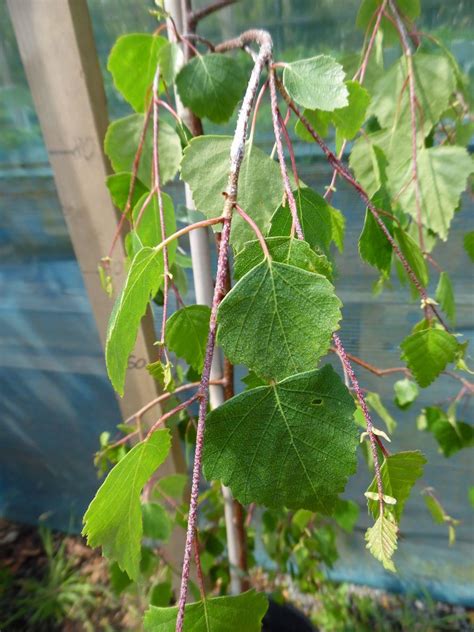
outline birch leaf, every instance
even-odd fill
[[[115,120],[108,127],[104,142],[105,152],[109,158],[113,167],[116,172],[131,172],[145,118],[143,114],[136,114]],[[181,143],[178,135],[168,123],[160,120],[158,141],[159,147],[159,166],[162,184],[167,184],[177,173],[181,158]],[[149,125],[146,135],[138,172],[138,177],[149,189],[151,185],[152,150],[153,145],[152,126]]]
[[[196,208],[208,217],[217,217],[222,214],[224,199],[222,193],[227,188],[230,163],[230,155],[231,137],[206,135],[192,139],[184,152],[181,167],[181,178],[189,184]],[[247,145],[239,177],[238,196],[238,203],[254,220],[263,233],[267,233],[273,212],[281,202],[283,194],[283,188],[278,164],[257,147]],[[236,249],[240,250],[246,241],[255,239],[255,233],[240,216],[235,216],[232,223],[231,242]]]
[[[136,580],[139,573],[141,542],[143,527],[140,494],[146,482],[167,457],[171,444],[169,432],[166,428],[155,432],[149,439],[134,446],[118,463],[110,472],[98,491],[85,513],[83,535],[87,537],[88,545],[92,547],[102,546],[103,554],[110,560],[115,560],[121,569],[127,573],[131,579]]]
[[[170,316],[166,323],[165,343],[169,350],[174,352],[178,357],[182,358],[200,374],[202,371],[204,362],[209,325],[210,313],[210,308],[204,305],[191,305],[180,309]]]
[[[348,105],[348,91],[344,81],[345,74],[341,65],[328,55],[320,55],[315,57],[297,61],[286,65],[283,74],[283,81],[285,88],[291,97],[300,105],[306,108],[331,111]]]
[[[384,494],[388,494],[397,500],[390,510],[396,518],[397,524],[400,520],[404,509],[404,506],[416,481],[423,475],[423,467],[427,462],[425,457],[420,451],[408,451],[390,455],[385,458],[381,468],[382,481]],[[379,503],[373,500],[368,500],[368,506],[369,510],[375,519],[379,514]],[[368,492],[377,493],[377,483],[375,477],[368,489]]]
[[[216,123],[226,122],[231,116],[235,107],[243,95],[247,80],[245,73],[241,65],[236,59],[217,53],[210,53],[205,55],[195,56],[181,69],[176,78],[176,85],[183,104],[188,107],[200,118],[207,118]]]
[[[332,334],[339,326],[341,303],[334,293],[334,288],[325,277],[286,264],[265,260],[249,272],[238,282],[221,303],[218,313],[218,341],[222,346],[226,355],[233,364],[242,363],[262,377],[281,379],[289,375],[314,368],[319,358],[328,351]]]
[[[187,604],[185,608],[185,614],[183,632],[238,632],[242,631],[249,632],[261,632],[263,617],[268,607],[268,602],[264,594],[251,590],[239,595],[207,598],[203,601]],[[145,632],[174,632],[178,611],[177,607],[164,608],[152,606],[145,613],[144,626]]]
[[[140,323],[146,311],[149,302],[156,294],[163,280],[163,253],[150,248],[142,248],[133,258],[123,290],[116,301],[109,322],[106,343],[106,364],[109,377],[115,389],[119,394],[123,395],[128,358],[134,347]]]
[[[321,369],[292,376],[282,381],[243,392],[210,413],[207,418],[203,464],[207,480],[218,479],[231,488],[234,496],[244,504],[255,502],[270,507],[301,508],[331,514],[334,509],[339,493],[343,491],[348,478],[356,469],[357,430],[353,417],[355,407],[351,395],[331,366],[327,365]]]
[[[452,362],[455,360],[459,345],[455,337],[451,334],[442,329],[434,328],[428,328],[414,333],[407,337],[401,344],[402,353],[401,357],[407,364],[418,384],[422,387],[426,387],[430,385],[446,367],[448,363]]]
[[[398,527],[390,513],[384,515],[379,515],[374,525],[366,530],[365,538],[367,543],[366,547],[376,559],[380,561],[385,569],[392,572],[396,572],[392,559],[394,553],[397,548],[397,537]]]
[[[453,325],[455,323],[456,313],[455,297],[452,284],[449,276],[447,272],[441,271],[436,291],[435,297]]]
[[[115,86],[136,112],[144,112],[147,102],[151,101],[151,88],[158,61],[159,52],[168,43],[165,37],[144,33],[135,33],[120,36],[116,41],[110,53],[107,68],[112,75]]]

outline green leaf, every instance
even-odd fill
[[[111,586],[113,591],[115,595],[120,595],[126,588],[132,584],[132,581],[129,577],[126,572],[122,571],[116,562],[114,562],[109,565],[109,577]]]
[[[150,606],[161,607],[166,607],[172,602],[173,594],[173,588],[171,582],[159,582],[153,586],[151,591],[149,600]]]
[[[463,240],[464,248],[470,259],[474,262],[474,231],[469,231],[471,232],[465,233],[464,238]]]
[[[268,602],[264,594],[251,590],[239,595],[207,598],[203,601],[187,604],[185,608],[185,614],[183,632],[236,632],[240,631],[251,632],[261,632],[263,617],[268,607]],[[174,632],[178,610],[178,607],[160,608],[151,606],[145,614],[144,625],[145,632]]]
[[[146,368],[148,372],[161,386],[165,391],[169,392],[173,392],[175,388],[175,385],[172,373],[172,365],[169,361],[165,364],[158,360],[152,363],[147,364]]]
[[[367,403],[370,408],[375,411],[378,415],[384,422],[386,426],[389,433],[391,434],[395,431],[397,424],[395,420],[390,414],[383,404],[379,394],[374,392],[369,392],[365,397]]]
[[[196,208],[208,217],[217,217],[222,214],[224,199],[222,193],[227,188],[230,165],[230,155],[231,137],[206,135],[192,139],[184,152],[181,167],[181,177],[190,187]],[[238,182],[238,203],[254,220],[263,233],[267,233],[273,212],[280,203],[283,196],[283,188],[278,164],[258,148],[247,144]],[[255,233],[240,216],[235,216],[232,223],[231,241],[238,251],[246,242],[255,238]]]
[[[167,428],[155,432],[149,439],[138,444],[129,451],[110,472],[96,494],[84,516],[84,526],[82,534],[87,537],[89,547],[102,546],[103,554],[110,560],[115,560],[121,569],[127,573],[131,579],[136,580],[139,573],[141,540],[142,536],[142,522],[140,494],[145,484],[154,472],[166,460],[171,444],[170,436]]]
[[[289,375],[314,368],[319,358],[328,351],[332,334],[338,327],[341,303],[334,293],[334,288],[325,277],[286,264],[265,260],[249,272],[238,282],[221,303],[218,312],[218,341],[222,346],[226,355],[233,364],[242,363],[262,377],[281,379]]]
[[[115,303],[109,322],[106,343],[106,364],[109,377],[115,389],[119,394],[123,396],[126,370],[127,370],[128,358],[134,347],[141,320],[145,313],[150,299],[154,297],[162,283],[163,273],[163,253],[150,248],[143,248],[135,256],[130,267],[124,288]]]
[[[344,81],[345,74],[341,65],[336,62],[333,58],[325,55],[320,55],[315,57],[294,62],[285,66],[283,74],[283,81],[285,88],[289,94],[297,103],[306,108],[332,111],[337,108],[348,106],[348,91]]]
[[[128,198],[132,174],[127,172],[123,172],[121,173],[113,174],[106,177],[106,184],[111,196],[113,202],[116,207],[122,211],[125,210]],[[137,177],[135,184],[130,207],[131,210],[136,205],[138,201],[148,190]]]
[[[397,225],[394,225],[393,229],[394,235],[402,253],[419,281],[423,287],[427,287],[429,280],[429,274],[427,265],[420,248],[418,245],[410,235]]]
[[[448,59],[443,56],[425,54],[418,52],[412,57],[414,72],[415,89],[418,105],[416,117],[417,129],[427,136],[434,125],[436,125],[449,104],[449,100],[455,89],[455,77]],[[406,59],[401,56],[381,77],[374,87],[372,93],[372,98],[368,111],[368,115],[375,115],[383,128],[403,127],[405,133],[410,134],[411,118],[410,112],[409,91],[406,85],[407,73]]]
[[[363,0],[359,8],[356,20],[356,25],[365,32],[368,27],[373,27],[375,11],[379,8],[382,0]],[[420,15],[420,0],[397,0],[397,6],[402,15],[412,21]],[[387,17],[383,17],[381,21],[381,27],[384,37],[384,44],[387,40],[391,44],[399,41],[399,36],[396,27]]]
[[[180,309],[170,316],[166,323],[165,343],[168,349],[184,360],[199,373],[202,372],[204,361],[209,327],[210,311],[209,307],[202,305],[192,305]]]
[[[144,194],[133,208],[132,216],[135,227],[132,233],[132,247],[135,255],[142,247],[154,247],[162,242],[162,233],[158,203],[155,195],[141,214],[142,208],[149,194]],[[163,212],[165,223],[165,233],[167,237],[176,232],[176,223],[173,202],[170,196],[166,193],[162,193]],[[170,266],[174,263],[178,242],[174,240],[167,247],[169,264]],[[141,215],[138,225],[137,223],[140,213]]]
[[[369,264],[377,268],[383,275],[388,276],[390,272],[393,252],[392,247],[386,236],[368,208],[367,208],[363,230],[359,239],[359,251],[361,258]],[[384,188],[382,188],[372,197],[372,201],[377,208],[386,211],[391,212],[390,200]],[[382,219],[391,235],[393,232],[392,220],[384,215]]]
[[[172,529],[172,522],[166,510],[159,504],[153,502],[149,502],[142,505],[143,533],[146,537],[165,542],[169,539]]]
[[[409,407],[419,395],[419,389],[416,383],[406,378],[402,380],[399,380],[394,384],[395,400],[396,405],[401,409],[405,409]]]
[[[158,61],[159,50],[167,44],[167,40],[160,36],[141,33],[121,35],[116,41],[110,53],[107,67],[113,78],[114,84],[117,89],[136,112],[143,112],[146,108],[147,103],[151,101],[151,88]]]
[[[330,244],[333,239],[333,213],[338,212],[330,206],[323,197],[313,190],[307,187],[303,187],[293,192],[294,193],[298,214],[305,239],[312,248],[320,249],[327,254]],[[292,217],[287,201],[277,208],[271,220],[271,227],[269,232],[269,236],[287,236],[291,235]]]
[[[181,501],[189,478],[184,474],[175,473],[163,477],[158,480],[154,489],[153,497],[159,500],[165,500],[170,497]]]
[[[366,547],[376,559],[380,561],[385,569],[393,572],[397,572],[392,560],[393,555],[397,548],[397,536],[398,528],[391,514],[384,515],[379,515],[373,527],[366,529],[365,539],[367,543]]]
[[[438,524],[443,524],[445,521],[445,515],[446,515],[442,506],[436,498],[429,494],[425,494],[424,499],[425,503],[432,517],[434,522]]]
[[[412,488],[417,480],[423,475],[423,466],[427,462],[425,457],[420,451],[409,451],[390,455],[384,459],[381,469],[383,492],[396,499],[396,503],[385,510],[393,513],[398,524],[402,515],[405,503],[409,496]],[[368,506],[369,510],[375,519],[379,514],[379,505],[378,501],[368,500]],[[368,489],[368,492],[377,493],[377,483],[375,477]]]
[[[386,182],[386,168],[388,164],[388,158],[385,153],[387,133],[383,131],[370,134],[363,134],[355,141],[349,158],[349,164],[355,175],[357,180],[364,188],[367,193],[371,198]],[[408,157],[410,148],[404,137],[402,139],[406,144],[406,149],[398,144],[398,151],[405,152],[408,150]]]
[[[145,118],[143,114],[135,114],[116,120],[110,124],[105,137],[104,146],[105,152],[109,158],[116,172],[131,172]],[[179,137],[175,131],[168,123],[160,120],[158,140],[159,152],[159,165],[161,180],[161,184],[165,184],[173,178],[177,172],[181,158],[181,145]],[[152,151],[153,145],[152,126],[149,124],[146,135],[138,172],[138,177],[149,189],[151,185]]]
[[[456,309],[454,293],[450,278],[447,272],[441,271],[436,291],[435,297],[453,325],[455,323],[456,313]]]
[[[332,115],[332,120],[337,130],[345,139],[352,140],[355,136],[364,122],[365,121],[367,109],[370,102],[370,96],[366,89],[361,86],[357,81],[347,81],[346,85],[348,89],[348,103],[347,107],[335,109]]]
[[[343,138],[350,140],[356,135],[363,123],[366,117],[366,113],[370,100],[370,96],[366,89],[361,86],[357,81],[347,81],[346,84],[348,91],[348,105],[336,109],[331,113],[323,111],[305,109],[303,114],[318,134],[323,137],[327,136],[328,132],[328,127],[332,123]],[[295,131],[299,137],[306,141],[314,142],[314,139],[301,122],[298,120],[295,126]]]
[[[422,148],[418,151],[417,158],[418,181],[419,185],[421,202],[421,213],[423,225],[438,235],[442,240],[446,241],[452,219],[459,204],[459,198],[466,188],[467,180],[473,169],[473,162],[465,148],[453,146],[437,146],[429,148]],[[398,202],[404,212],[408,213],[416,220],[417,212],[415,186],[412,180],[412,161],[411,156],[407,161],[390,163],[387,169],[388,182],[393,197],[398,196]]]
[[[444,411],[437,407],[429,407],[424,410],[424,418],[426,422],[426,429],[433,434],[444,456],[448,458],[460,450],[474,445],[474,427],[462,421],[450,420]]]
[[[401,344],[402,353],[401,358],[406,361],[407,365],[417,382],[422,387],[426,387],[430,385],[446,367],[447,364],[454,361],[458,350],[458,343],[455,337],[444,330],[436,328],[429,328],[418,332],[407,337]]]
[[[163,46],[162,46],[159,52],[158,59],[160,66],[160,73],[161,77],[168,87],[172,85],[180,68],[183,64],[184,60],[184,56],[180,46],[174,42],[168,42]]]
[[[355,502],[348,500],[338,499],[335,509],[334,516],[333,516],[339,526],[347,532],[351,534],[359,518],[359,507]]]
[[[332,118],[331,113],[319,110],[315,110],[305,109],[303,112],[304,117],[306,118],[314,130],[322,137],[327,136],[330,123],[331,125]],[[301,121],[298,119],[295,125],[295,133],[303,140],[309,142],[315,142],[314,138],[308,131]]]
[[[330,366],[326,365],[322,369],[292,376],[283,381],[260,387],[241,393],[210,413],[207,418],[203,462],[205,476],[208,480],[218,479],[230,487],[235,497],[244,504],[255,502],[270,507],[302,508],[331,514],[335,506],[338,494],[343,491],[349,477],[356,469],[357,430],[353,420],[354,406],[353,399],[339,377]]]
[[[273,260],[280,263],[285,263],[311,272],[315,272],[324,276],[332,281],[332,265],[324,254],[317,254],[312,250],[307,242],[290,237],[271,237],[266,239],[266,244]],[[260,242],[256,239],[255,241],[247,242],[243,250],[239,252],[234,261],[234,279],[238,280],[264,260],[264,254]]]
[[[343,214],[337,209],[331,207],[332,233],[332,240],[341,254],[344,250],[345,223],[345,218]]]
[[[211,53],[193,57],[180,71],[176,79],[176,85],[183,104],[188,107],[200,118],[207,118],[216,123],[226,122],[231,116],[235,107],[243,95],[247,81],[246,75],[241,65],[236,59],[218,53]]]

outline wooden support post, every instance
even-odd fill
[[[109,171],[109,166],[103,152],[103,140],[108,122],[105,94],[86,0],[8,0],[8,6],[26,73],[52,167],[59,197],[75,252],[84,280],[101,340],[105,344],[107,325],[113,304],[101,287],[97,266],[100,260],[108,251],[117,226],[118,216],[105,185],[105,178]],[[126,380],[126,395],[118,401],[125,419],[157,395],[156,384],[144,368],[153,358],[155,336],[151,313],[143,320]],[[115,292],[123,286],[125,276],[123,243],[117,243],[111,270]],[[163,474],[184,471],[184,462],[179,442],[173,441],[173,454],[162,467]],[[173,563],[180,566],[183,541],[174,543],[171,554]],[[161,410],[154,408],[143,422],[156,421]]]

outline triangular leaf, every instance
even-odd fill
[[[159,503],[149,502],[142,505],[143,533],[146,537],[165,542],[169,539],[172,529],[172,522],[167,512]]]
[[[453,287],[449,276],[447,272],[441,271],[436,291],[435,297],[451,322],[454,324],[456,315],[456,307]]]
[[[455,77],[448,59],[443,56],[426,54],[418,52],[412,58],[414,73],[415,90],[418,106],[416,112],[416,125],[418,130],[422,130],[425,137],[430,132],[448,106],[450,98],[455,89]],[[411,116],[410,111],[409,90],[406,84],[407,78],[407,65],[406,60],[403,56],[390,67],[373,87],[371,104],[368,111],[369,115],[375,115],[383,128],[392,129],[396,127],[403,127],[408,135],[410,134]]]
[[[310,272],[315,272],[324,276],[332,281],[332,265],[324,254],[317,254],[312,250],[307,242],[290,237],[271,237],[266,239],[266,244],[273,260],[277,262],[284,263],[306,270]],[[255,241],[247,242],[243,250],[239,252],[234,261],[234,279],[238,280],[264,260],[264,254],[260,242],[256,239]]]
[[[180,309],[170,316],[166,323],[165,343],[169,350],[175,353],[178,357],[182,358],[199,373],[201,374],[204,362],[209,326],[210,312],[210,307],[202,305],[192,305]]]
[[[128,358],[134,347],[140,323],[146,311],[149,302],[156,294],[163,280],[163,253],[150,248],[143,248],[135,256],[130,267],[124,288],[115,303],[109,322],[106,343],[106,364],[109,377],[115,389],[119,394],[123,395]]]
[[[341,65],[336,62],[332,57],[324,55],[314,57],[297,61],[285,66],[283,74],[283,83],[288,93],[297,103],[306,108],[331,111],[348,105],[348,91],[344,81],[345,74]]]
[[[231,137],[206,135],[192,139],[184,151],[181,167],[181,176],[190,186],[196,208],[208,217],[217,217],[222,214],[224,199],[222,193],[227,188],[230,165],[230,155]],[[272,214],[281,201],[283,194],[283,187],[278,164],[258,148],[247,144],[238,182],[238,203],[254,220],[263,233],[267,232]],[[238,251],[246,241],[255,239],[255,234],[250,227],[240,216],[236,215],[233,220],[231,241]]]
[[[405,503],[417,479],[423,475],[423,466],[427,461],[423,454],[418,451],[409,451],[390,455],[384,459],[381,470],[383,492],[395,498],[397,502],[387,510],[393,512],[397,522],[400,522]],[[378,517],[379,513],[379,505],[377,501],[369,500],[368,507],[374,518]],[[368,489],[368,492],[377,493],[377,483],[375,477]]]
[[[465,233],[464,238],[463,240],[464,248],[470,259],[474,262],[474,231],[469,231],[471,232]]]
[[[281,379],[289,375],[313,368],[319,358],[328,351],[332,334],[339,326],[341,303],[334,293],[334,288],[325,277],[286,264],[265,260],[246,274],[223,300],[218,310],[218,340],[230,361],[235,364],[242,363],[262,377]]]
[[[135,255],[142,247],[154,247],[162,242],[162,232],[157,198],[154,196],[142,213],[143,205],[149,194],[144,194],[133,208],[132,216],[135,227],[132,233],[132,247]],[[176,223],[173,202],[170,196],[166,193],[162,193],[163,212],[165,221],[165,233],[167,237],[176,232]],[[174,261],[177,248],[177,241],[173,240],[167,247],[169,264],[171,266]]]
[[[426,429],[433,434],[444,456],[448,458],[463,448],[472,447],[474,444],[474,427],[464,422],[455,420],[450,420],[444,411],[437,407],[427,407],[424,411],[424,419],[426,422]]]
[[[395,398],[395,402],[399,408],[404,409],[408,408],[413,402],[419,394],[419,389],[416,383],[406,378],[405,379],[396,381],[394,385]]]
[[[438,235],[442,239],[446,241],[452,219],[459,204],[459,198],[466,188],[467,180],[473,169],[473,162],[465,148],[452,146],[437,146],[429,148],[421,148],[417,155],[417,166],[421,203],[421,213],[423,225]],[[386,168],[390,190],[393,196],[398,196],[398,202],[402,209],[416,220],[417,212],[415,186],[413,182],[412,161],[410,157],[407,161],[392,163]]]
[[[120,568],[128,574],[131,579],[137,579],[139,571],[141,539],[143,531],[140,498],[140,494],[145,484],[154,472],[166,460],[171,444],[170,436],[167,428],[155,432],[149,439],[138,444],[128,452],[110,472],[85,513],[83,535],[87,537],[88,545],[92,547],[102,546],[103,553],[109,560],[116,560]]]
[[[430,385],[446,367],[448,363],[454,362],[458,348],[458,343],[455,337],[442,329],[434,328],[429,328],[417,332],[407,337],[401,344],[402,353],[401,358],[406,361],[408,367],[411,371],[416,380],[421,387],[426,387]]]
[[[132,174],[127,172],[121,172],[123,173],[112,174],[106,177],[106,184],[111,196],[114,205],[122,211],[124,211],[127,203],[129,192]],[[135,184],[130,209],[134,207],[138,201],[148,190],[142,182],[137,177]]]
[[[242,67],[236,59],[218,53],[211,53],[193,57],[180,71],[176,79],[176,85],[183,104],[188,107],[200,118],[207,118],[216,123],[222,123],[227,121],[233,113],[235,107],[243,95],[247,79]]]
[[[239,595],[208,598],[206,600],[186,605],[183,632],[244,632],[260,632],[262,627],[262,619],[268,607],[268,602],[264,594],[251,590]],[[178,607],[160,608],[151,606],[145,614],[144,627],[145,632],[175,632]]]
[[[322,369],[292,376],[283,381],[243,392],[210,413],[207,418],[203,462],[205,475],[208,480],[218,479],[231,488],[234,495],[244,504],[255,502],[271,507],[303,508],[328,514],[332,513],[339,493],[343,491],[349,476],[356,471],[357,428],[353,420],[354,406],[353,399],[339,377],[330,366],[326,365]]]
[[[365,535],[367,543],[366,547],[376,559],[380,561],[385,569],[393,572],[397,572],[392,560],[393,555],[397,548],[397,536],[398,528],[391,514],[389,513],[385,515],[379,515],[373,527],[368,528]]]
[[[363,230],[359,239],[359,252],[362,259],[379,270],[379,271],[388,276],[390,272],[393,251],[392,246],[375,219],[369,209],[367,208]],[[373,196],[372,201],[377,208],[386,211],[391,212],[390,201],[384,187]],[[391,235],[393,231],[391,219],[383,216],[383,221]]]
[[[298,214],[305,239],[312,248],[320,249],[327,254],[330,244],[333,239],[333,214],[338,211],[329,205],[323,197],[313,190],[307,187],[303,187],[294,191]],[[287,236],[291,235],[292,218],[288,203],[284,203],[278,207],[272,217],[271,221],[270,236]]]
[[[395,420],[383,404],[379,394],[374,392],[368,392],[365,397],[367,403],[370,408],[375,411],[385,424],[389,433],[391,434],[395,431],[397,424]]]
[[[146,103],[151,100],[151,88],[158,61],[158,55],[161,48],[167,44],[167,40],[160,36],[143,33],[121,35],[116,41],[110,53],[107,68],[112,75],[115,86],[136,112],[143,112],[146,108]]]
[[[174,42],[167,42],[159,51],[158,59],[160,66],[160,75],[168,87],[174,82],[176,76],[184,61],[184,56],[180,46]]]
[[[347,140],[352,140],[355,136],[364,122],[366,117],[367,108],[370,102],[370,96],[366,89],[360,85],[357,81],[347,81],[346,85],[348,89],[348,103],[347,107],[335,109],[331,116],[334,124],[338,132]]]
[[[104,142],[104,149],[111,162],[115,172],[128,172],[132,170],[134,160],[145,119],[143,114],[136,114],[115,120],[109,125]],[[158,140],[159,148],[159,165],[161,180],[161,184],[165,184],[174,177],[178,170],[181,157],[181,145],[179,137],[175,131],[168,123],[160,120]],[[152,126],[149,125],[147,131],[138,170],[138,177],[146,186],[151,187],[152,149],[153,145]]]
[[[429,274],[426,262],[419,246],[411,236],[399,226],[395,225],[393,229],[394,235],[404,257],[415,274],[418,280],[424,288],[427,286],[429,281]],[[402,269],[404,274],[409,278],[403,267]]]

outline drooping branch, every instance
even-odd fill
[[[272,42],[269,34],[262,31],[250,31],[240,37],[243,44],[256,40],[260,48],[246,91],[239,114],[230,153],[230,168],[223,213],[223,224],[219,249],[215,285],[212,303],[208,337],[204,365],[198,395],[200,400],[190,502],[178,608],[176,632],[182,632],[187,598],[193,544],[197,522],[198,501],[205,425],[209,395],[209,382],[217,330],[217,310],[226,290],[226,283],[232,212],[237,199],[239,173],[244,156],[248,123],[255,100],[262,70],[271,58],[272,50]]]
[[[190,30],[194,30],[199,22],[206,17],[226,7],[236,3],[239,0],[219,0],[201,9],[191,12],[188,19],[188,23]]]
[[[433,303],[429,298],[425,288],[424,288],[383,221],[380,212],[370,199],[368,195],[362,187],[355,179],[350,171],[336,156],[329,148],[299,109],[288,94],[281,82],[277,78],[277,86],[283,97],[289,106],[299,119],[305,128],[322,149],[328,161],[338,173],[344,179],[356,190],[391,245],[394,252],[420,296],[422,300],[423,307],[428,306],[437,318],[443,327],[448,330],[447,326]]]
[[[415,191],[416,221],[418,230],[419,244],[423,253],[425,248],[423,232],[421,192],[419,182],[417,160],[417,133],[416,104],[417,104],[413,63],[412,52],[412,48],[407,31],[394,0],[388,0],[389,7],[393,15],[395,24],[399,34],[407,65],[407,72],[409,92],[410,118],[412,142],[412,180]]]
[[[160,67],[158,63],[155,73],[153,81],[153,177],[159,216],[162,242],[166,243],[166,231],[165,220],[161,187],[161,181],[159,167],[159,147],[158,143],[159,125],[158,102],[158,91],[160,75]],[[165,331],[168,308],[170,274],[168,250],[167,244],[162,247],[163,257],[163,272],[164,270],[162,320],[159,354],[160,359],[164,350],[166,355],[165,340]]]
[[[284,188],[288,202],[292,217],[292,231],[295,230],[299,239],[305,239],[300,222],[295,198],[292,190],[286,166],[281,135],[282,135],[279,113],[275,80],[275,72],[274,68],[270,68],[269,77],[269,81],[271,100],[271,105],[273,126],[276,143],[277,151]]]

